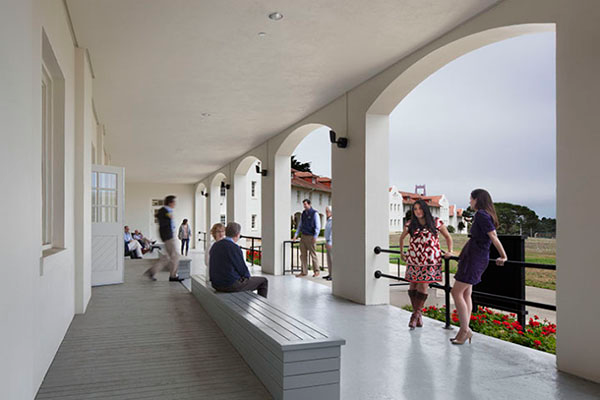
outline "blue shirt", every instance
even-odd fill
[[[124,234],[124,239],[126,243],[127,241],[127,243],[133,240],[132,237],[131,233],[129,232],[125,233]]]
[[[168,206],[164,206],[165,208],[168,212],[170,216],[171,222],[171,229],[174,233],[176,229],[175,222],[173,216],[173,212],[174,212],[173,208],[172,208]]]
[[[304,217],[305,213],[311,212],[313,214],[314,218],[314,228],[316,233],[314,235],[315,238],[318,238],[321,229],[320,218],[317,211],[315,210],[311,207],[309,210],[305,210],[303,211],[303,215]],[[295,238],[297,238],[299,234],[302,230],[303,223],[302,222],[302,215],[298,224],[298,228],[295,234]]]

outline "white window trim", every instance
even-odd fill
[[[53,173],[53,136],[52,132],[53,128],[53,111],[52,106],[53,102],[52,91],[52,80],[45,64],[46,63],[42,63],[42,157],[41,161],[42,173],[42,251],[50,250],[53,246],[54,213],[53,204],[53,187],[52,183]]]

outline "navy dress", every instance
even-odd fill
[[[474,285],[481,281],[481,277],[488,265],[490,248],[492,242],[488,234],[496,229],[491,216],[485,210],[478,210],[475,215],[471,230],[471,237],[462,250],[459,256],[458,270],[454,278],[458,281]]]

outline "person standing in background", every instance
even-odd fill
[[[178,233],[178,237],[181,242],[181,255],[183,256],[187,256],[189,248],[189,243],[191,235],[191,229],[188,223],[188,219],[183,219],[182,224],[180,225]],[[184,248],[185,250],[185,255],[184,252]]]
[[[327,206],[325,212],[326,210],[326,215],[327,219],[325,227],[325,231],[324,233],[326,242],[327,256],[328,275],[322,278],[331,281],[332,279],[332,270],[333,266],[332,255],[332,206]]]
[[[164,206],[158,211],[157,216],[159,224],[159,232],[161,239],[164,243],[166,255],[162,257],[150,268],[143,273],[151,280],[156,281],[155,274],[161,268],[168,266],[170,274],[169,281],[179,282],[184,281],[177,274],[179,257],[174,237],[175,225],[173,218],[173,214],[176,203],[176,196],[170,195],[165,197]]]
[[[310,254],[313,266],[313,278],[320,275],[318,258],[316,254],[316,242],[320,232],[321,227],[319,214],[316,210],[312,208],[310,199],[304,199],[303,202],[304,211],[302,213],[298,228],[293,239],[297,240],[299,234],[302,234],[300,242],[301,262],[302,272],[295,277],[302,277],[308,275],[308,257]]]

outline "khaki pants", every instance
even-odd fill
[[[310,255],[312,262],[313,269],[314,273],[319,273],[319,264],[314,241],[313,243],[314,237],[307,235],[302,235],[300,242],[301,262],[302,274],[308,274],[308,255]]]
[[[150,270],[151,276],[154,276],[160,269],[168,267],[170,273],[170,277],[175,277],[177,273],[179,257],[178,251],[177,247],[175,243],[175,238],[168,240],[164,242],[166,254],[161,256],[155,264]]]
[[[333,263],[332,258],[332,249],[327,249],[327,260],[328,270],[329,276],[333,277],[332,276]]]

